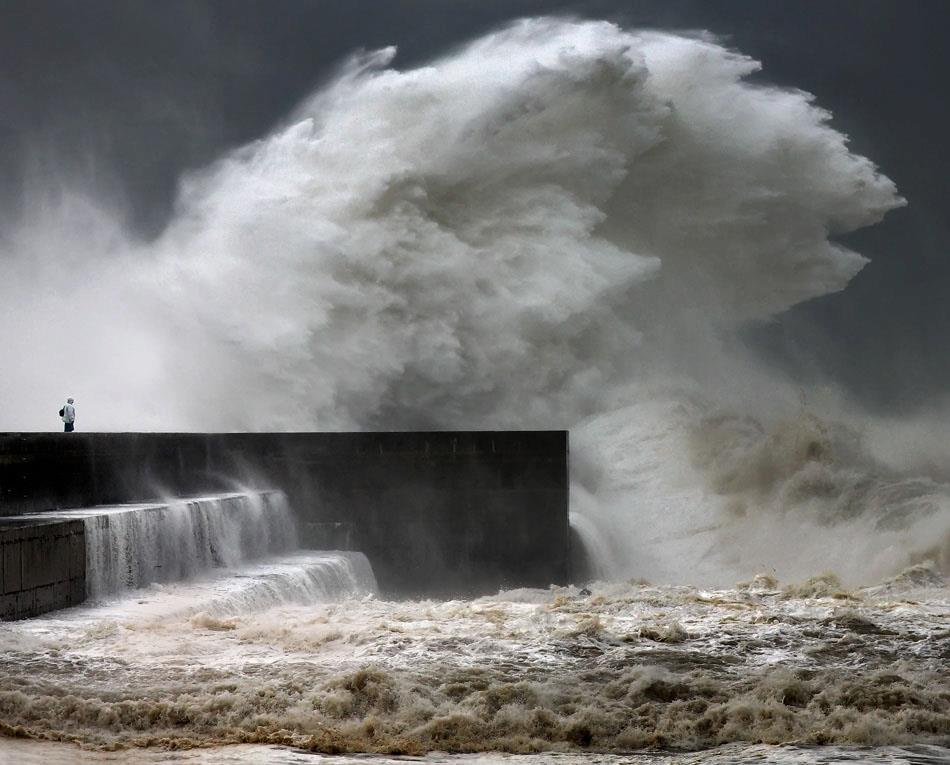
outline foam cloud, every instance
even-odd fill
[[[391,68],[392,48],[356,58],[271,134],[184,178],[174,220],[156,241],[145,244],[96,235],[98,218],[28,223],[4,264],[3,297],[30,330],[37,350],[29,356],[8,321],[0,331],[19,358],[2,383],[7,427],[40,426],[39,407],[49,408],[49,379],[68,379],[93,427],[230,430],[428,427],[572,427],[613,482],[599,490],[616,515],[642,503],[647,486],[654,507],[698,475],[679,448],[689,428],[741,389],[770,390],[760,369],[723,351],[723,341],[746,321],[771,316],[803,300],[844,288],[866,261],[829,237],[876,222],[904,200],[868,159],[854,155],[807,93],[749,83],[759,64],[709,38],[623,30],[610,23],[531,18],[515,23],[423,67],[402,71]],[[78,272],[96,276],[91,290],[50,282],[51,301],[34,299],[42,270],[23,276],[24,262],[57,264],[64,248],[77,251]],[[619,446],[668,454],[662,468],[632,481]],[[74,352],[62,357],[55,341],[64,322],[75,328]]]

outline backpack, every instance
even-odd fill
[[[59,416],[62,417],[64,416],[65,408],[66,407],[59,409]]]

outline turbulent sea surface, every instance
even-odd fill
[[[371,763],[423,756],[423,761],[562,763],[944,762],[950,757],[950,591],[931,567],[920,566],[881,586],[846,592],[829,576],[785,587],[766,576],[724,591],[633,583],[512,591],[468,601],[380,601],[357,556],[299,553],[230,575],[195,583],[151,587],[121,600],[0,627],[1,762],[361,762],[347,753],[373,753]],[[271,609],[241,595],[249,584],[318,564],[337,573],[321,594],[299,593]]]

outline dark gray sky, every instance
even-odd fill
[[[410,66],[514,17],[552,13],[611,19],[630,26],[709,30],[765,64],[761,79],[810,91],[834,114],[834,126],[851,136],[853,149],[872,158],[897,184],[910,206],[890,214],[884,224],[850,235],[844,241],[873,260],[846,291],[801,305],[772,324],[749,331],[748,340],[803,380],[833,379],[877,410],[910,412],[944,395],[950,378],[950,224],[947,219],[950,121],[950,47],[945,44],[950,18],[947,0],[591,0],[587,2],[545,2],[525,0],[281,0],[162,0],[6,0],[0,4],[0,237],[21,210],[30,178],[76,178],[122,208],[141,236],[155,236],[167,221],[181,172],[207,163],[227,149],[262,135],[355,49],[399,45],[398,66]]]

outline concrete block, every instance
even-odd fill
[[[19,592],[15,595],[16,601],[16,618],[25,618],[35,614],[34,606],[35,604],[35,590],[30,589]]]
[[[67,538],[54,536],[54,526],[46,526],[44,534],[24,543],[22,548],[23,558],[22,563],[23,589],[42,586],[69,580],[69,546]]]
[[[17,602],[15,593],[8,595],[0,595],[0,621],[9,620],[13,620],[17,618],[16,606]]]
[[[71,580],[80,577],[85,578],[86,564],[86,552],[85,537],[84,533],[73,533],[68,537],[69,555],[68,575]]]
[[[85,576],[73,578],[69,582],[69,605],[74,606],[80,604],[86,600],[86,589]]]
[[[14,542],[3,545],[4,594],[16,593],[22,589],[21,564],[21,542]]]
[[[34,595],[34,603],[32,615],[36,615],[63,608],[70,605],[70,589],[68,581],[64,581],[53,584],[36,588]]]

